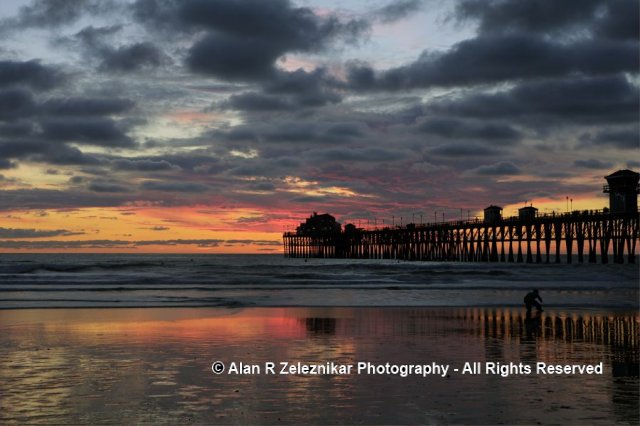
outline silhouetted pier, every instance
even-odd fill
[[[348,223],[344,228],[329,214],[313,215],[294,232],[286,232],[283,236],[285,257],[301,258],[391,259],[425,261],[560,263],[563,259],[571,264],[575,256],[578,262],[601,263],[635,263],[636,242],[639,237],[639,216],[637,206],[638,182],[640,175],[624,169],[607,177],[608,184],[603,191],[610,194],[610,208],[599,211],[576,211],[560,214],[555,213],[539,215],[533,206],[522,207],[517,217],[502,218],[500,206],[490,206],[485,210],[484,220],[474,220],[419,224],[371,229],[363,229]]]

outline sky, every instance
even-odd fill
[[[619,169],[639,169],[639,8],[637,0],[398,0],[394,1],[334,0],[9,0],[0,2],[0,252],[105,252],[280,253],[282,231],[291,230],[313,212],[332,213],[342,224],[404,223],[480,216],[484,207],[497,203],[508,217],[528,203],[544,212],[603,208],[608,205],[603,177]]]

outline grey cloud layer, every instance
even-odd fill
[[[12,171],[19,165],[36,163],[71,173],[67,189],[21,188],[0,192],[3,209],[78,206],[117,206],[140,201],[168,205],[215,202],[244,207],[309,209],[309,203],[353,214],[364,206],[398,211],[424,203],[446,207],[463,199],[469,176],[499,200],[532,195],[529,183],[497,183],[502,176],[542,175],[561,168],[571,175],[591,171],[600,175],[626,163],[630,150],[638,148],[638,1],[462,0],[455,3],[454,20],[476,27],[476,34],[440,51],[424,50],[406,63],[385,68],[359,61],[348,47],[364,43],[375,26],[399,21],[421,12],[427,3],[415,0],[389,2],[360,16],[301,7],[288,0],[139,0],[132,2],[37,0],[0,25],[6,31],[26,31],[32,28],[57,29],[53,47],[75,54],[78,61],[54,65],[30,58],[0,58],[0,169]],[[201,134],[176,139],[137,131],[146,123],[170,126],[173,112],[192,112],[198,100],[198,114],[209,114]],[[296,70],[284,69],[278,61],[292,58],[312,64]],[[342,188],[358,195],[351,198],[336,195]],[[84,16],[97,19],[78,31]],[[333,188],[332,192],[304,194],[322,188]],[[488,199],[469,200],[478,208]],[[557,191],[567,191],[558,177]]]

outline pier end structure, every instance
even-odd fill
[[[638,211],[638,205],[637,201],[639,189],[640,174],[627,169],[617,171],[605,177],[607,184],[603,188],[603,192],[609,194],[610,200],[610,211],[613,213],[634,213]]]

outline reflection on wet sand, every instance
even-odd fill
[[[0,310],[0,422],[91,423],[137,422],[274,423],[579,423],[638,423],[638,339],[639,317],[637,313],[585,313],[550,311],[527,317],[524,310],[511,309],[303,308],[264,308],[240,310],[218,309]],[[213,375],[210,370],[212,361],[256,363],[284,361],[310,363],[334,362],[348,365],[360,361],[402,364],[440,362],[461,368],[465,362],[584,364],[604,363],[603,376],[469,375],[453,374],[449,377],[343,376],[255,376]]]
[[[328,335],[334,335],[336,332],[336,325],[338,320],[334,318],[305,318],[304,320],[300,320],[300,322],[304,322],[306,330],[310,336],[327,334]]]

